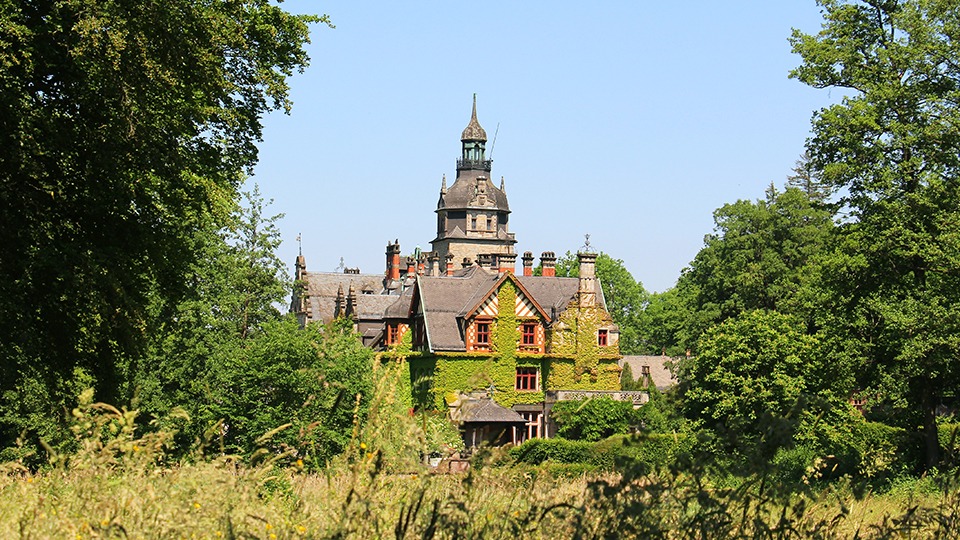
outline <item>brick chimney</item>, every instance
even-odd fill
[[[593,253],[578,253],[579,271],[579,307],[591,307],[596,305],[596,279],[595,266],[597,254]]]
[[[385,280],[389,282],[399,280],[400,272],[400,248],[399,241],[395,239],[395,243],[390,243],[388,242],[386,250],[386,265]]]
[[[516,253],[509,253],[507,254],[499,254],[498,259],[498,272],[502,274],[503,273],[515,273]]]
[[[542,276],[547,277],[555,277],[556,273],[555,269],[556,259],[555,253],[550,251],[541,253],[541,260]]]
[[[452,276],[454,272],[454,265],[453,260],[454,256],[451,254],[447,254],[445,258],[446,260],[446,276]]]
[[[406,261],[407,265],[406,271],[406,275],[412,277],[416,272],[416,267],[417,261],[412,257],[407,257]]]
[[[531,251],[525,251],[522,257],[523,272],[523,276],[528,277],[533,275],[533,262],[534,258]]]

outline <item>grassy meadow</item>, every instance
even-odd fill
[[[938,491],[934,482],[921,480],[902,485],[882,494],[858,494],[845,484],[777,496],[760,478],[734,487],[713,485],[694,475],[663,473],[632,476],[629,472],[568,477],[553,475],[547,469],[487,464],[460,475],[386,473],[378,454],[372,453],[352,464],[335,465],[323,473],[306,473],[294,462],[284,467],[275,462],[249,466],[224,458],[168,466],[126,462],[77,462],[35,473],[9,468],[0,479],[0,538],[186,538],[195,539],[240,538],[275,539],[322,538],[511,538],[521,535],[531,538],[938,538],[953,536],[960,500],[957,489]]]

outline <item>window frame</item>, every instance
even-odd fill
[[[487,320],[479,320],[474,322],[474,348],[477,349],[489,350],[491,347],[491,322]],[[484,339],[480,339],[482,335]]]
[[[515,373],[515,390],[523,392],[535,392],[540,390],[539,372],[539,368],[534,366],[517,366]]]
[[[597,335],[597,345],[601,347],[605,347],[609,346],[609,331],[606,329],[599,329]]]

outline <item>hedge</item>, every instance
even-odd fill
[[[576,441],[559,438],[549,439],[529,439],[509,452],[518,462],[538,465],[546,462],[571,464],[576,463],[594,466],[600,469],[611,470],[622,466],[642,464],[653,466],[664,466],[673,462],[683,453],[690,452],[696,439],[690,434],[651,434],[639,436],[616,435],[597,442]]]

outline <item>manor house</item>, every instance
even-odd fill
[[[365,345],[381,351],[402,351],[409,365],[411,395],[415,406],[449,410],[451,417],[460,423],[468,447],[484,442],[497,443],[553,435],[548,412],[555,401],[613,392],[615,398],[640,400],[639,395],[619,395],[619,330],[607,310],[602,290],[595,276],[595,253],[579,253],[579,278],[556,277],[554,252],[543,252],[540,257],[541,275],[534,275],[532,252],[523,253],[521,273],[516,272],[515,234],[509,231],[510,210],[502,176],[498,187],[490,179],[492,161],[486,157],[486,133],[477,120],[475,95],[471,117],[461,136],[462,152],[456,163],[456,178],[449,188],[444,176],[437,206],[437,236],[431,242],[432,250],[403,257],[398,240],[387,244],[384,274],[364,274],[350,268],[341,273],[310,272],[302,255],[296,261],[297,288],[290,307],[304,325],[316,320],[325,323],[341,317],[352,320]]]

